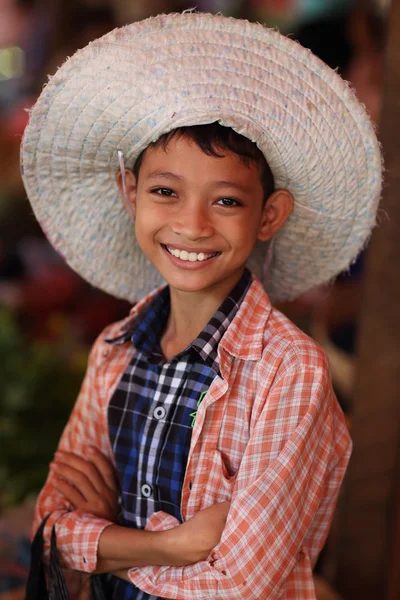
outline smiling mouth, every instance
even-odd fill
[[[170,248],[164,244],[160,244],[165,248],[168,253],[177,258],[183,261],[194,262],[199,262],[206,261],[222,253],[220,252],[216,252],[208,254],[203,252],[195,253],[197,252],[188,252],[185,250],[179,250],[175,248]]]

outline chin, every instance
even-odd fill
[[[170,278],[168,282],[169,286],[174,289],[183,292],[193,292],[191,293],[199,292],[208,287],[210,287],[204,281],[200,282],[193,282],[172,280],[174,278]]]

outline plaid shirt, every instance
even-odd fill
[[[144,529],[151,515],[158,511],[164,511],[181,521],[181,494],[189,450],[192,430],[199,405],[215,377],[219,374],[218,344],[236,313],[251,282],[250,272],[245,271],[241,279],[194,341],[184,350],[165,362],[160,347],[160,340],[170,312],[170,296],[168,287],[164,288],[145,309],[136,315],[126,332],[108,343],[119,345],[132,342],[136,353],[122,377],[108,406],[108,422],[110,438],[121,488],[122,506],[120,525]],[[108,590],[111,584],[113,597],[126,600],[154,600],[156,596],[151,596],[119,578],[113,577],[111,582],[104,582]]]
[[[237,313],[218,346],[220,371],[200,405],[192,435],[187,467],[182,490],[181,511],[183,519],[187,520],[200,510],[221,501],[231,500],[227,522],[220,542],[206,560],[186,567],[143,567],[129,571],[132,582],[147,593],[177,600],[213,599],[218,600],[253,599],[316,600],[311,570],[327,536],[342,479],[350,456],[351,444],[343,415],[332,390],[327,360],[321,349],[284,316],[272,307],[259,281],[254,279]],[[83,387],[60,442],[60,448],[82,454],[89,443],[95,445],[113,461],[113,456],[108,434],[107,408],[119,380],[133,357],[134,346],[110,346],[105,339],[118,335],[122,324],[114,324],[106,329],[93,346]],[[98,540],[108,521],[78,511],[64,512],[71,506],[51,487],[51,473],[38,500],[34,528],[47,513],[52,513],[45,531],[47,540],[53,523],[57,520],[57,543],[64,565],[89,573],[95,569]],[[157,513],[148,520],[146,530],[161,530],[178,523],[174,517],[165,513]],[[154,292],[133,308],[133,315],[137,314],[154,298]]]

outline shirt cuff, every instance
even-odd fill
[[[63,516],[56,524],[57,543],[62,559],[63,555],[69,558],[66,567],[89,573],[95,572],[97,564],[97,557],[99,541],[101,535],[105,528],[114,524],[112,521],[96,517],[94,515],[78,511],[74,511]]]

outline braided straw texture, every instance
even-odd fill
[[[247,21],[206,14],[188,13],[159,16],[117,29],[88,45],[67,61],[48,82],[31,113],[22,146],[22,170],[25,187],[37,217],[52,244],[87,281],[113,295],[133,302],[163,281],[138,248],[132,224],[120,198],[115,179],[118,168],[118,150],[123,151],[126,165],[131,167],[141,151],[161,135],[177,127],[218,121],[254,141],[264,154],[274,174],[276,187],[288,188],[295,198],[295,207],[287,223],[275,236],[272,260],[266,276],[262,274],[267,245],[257,244],[248,265],[261,279],[273,300],[289,299],[327,281],[349,266],[366,242],[375,223],[381,187],[381,157],[375,133],[363,107],[345,82],[309,51],[275,31]]]

